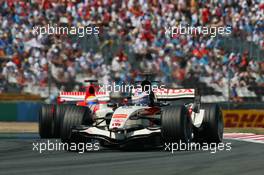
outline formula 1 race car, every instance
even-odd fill
[[[109,102],[110,98],[109,94],[104,91],[101,91],[97,84],[97,80],[87,80],[84,82],[90,83],[86,88],[85,92],[60,92],[57,98],[57,104],[45,104],[41,106],[39,113],[39,134],[41,138],[61,138],[61,130],[64,117],[67,112],[74,107],[78,107],[78,108],[84,110],[86,115],[95,115],[100,118],[112,113],[113,113],[112,108],[107,106],[108,101]],[[69,113],[72,114],[72,112]]]
[[[117,104],[115,110],[104,117],[93,117],[87,108],[76,106],[72,106],[68,109],[63,121],[61,133],[61,140],[64,142],[85,142],[93,140],[99,141],[101,145],[111,147],[125,147],[131,145],[139,145],[143,147],[143,145],[161,146],[166,142],[183,142],[188,143],[194,141],[199,141],[210,143],[217,143],[222,142],[223,136],[223,121],[221,109],[217,104],[200,104],[200,97],[195,89],[183,89],[161,88],[152,89],[152,82],[147,79],[141,82],[141,87],[134,90],[130,99],[126,104]]]

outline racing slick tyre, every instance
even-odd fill
[[[222,142],[223,138],[223,128],[224,128],[222,112],[220,107],[216,104],[202,104],[201,109],[203,109],[206,111],[205,112],[203,120],[201,127],[195,130],[194,134],[195,140],[197,140],[209,143],[218,143]]]
[[[48,104],[44,104],[46,105],[42,105],[39,111],[39,134],[41,138],[52,138],[54,133],[54,123],[53,121],[55,113],[55,109],[54,105]]]
[[[77,106],[69,106],[65,112],[61,128],[61,141],[64,142],[71,142],[76,141],[76,138],[71,138],[72,130],[72,128],[77,126],[84,125],[91,125],[93,122],[93,118],[91,110],[87,107]]]
[[[60,138],[60,132],[63,120],[65,113],[66,110],[68,110],[66,109],[70,107],[70,105],[60,104],[62,105],[57,105],[56,108],[56,115],[54,117],[54,138]]]
[[[161,118],[161,134],[163,139],[165,143],[170,143],[175,142],[180,143],[178,142],[188,143],[191,141],[192,137],[192,125],[190,116],[186,107],[182,105],[174,105],[176,106],[171,106],[164,108]]]

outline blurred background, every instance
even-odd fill
[[[104,84],[108,84],[112,82],[121,83],[125,82],[130,83],[140,78],[139,73],[145,71],[156,73],[156,80],[160,80],[166,85],[175,87],[192,88],[198,88],[204,102],[219,102],[226,108],[264,108],[264,0],[214,0],[210,1],[202,0],[102,0],[58,0],[54,1],[40,0],[10,0],[6,1],[0,0],[0,101],[40,101],[53,102],[60,91],[79,91],[84,79],[93,78]],[[99,35],[87,35],[83,38],[73,35],[37,35],[32,33],[33,26],[44,26],[48,24],[62,26],[98,26],[100,30]],[[232,34],[227,36],[218,35],[214,37],[207,35],[176,35],[172,37],[165,34],[165,27],[179,26],[180,24],[194,26],[232,26]]]

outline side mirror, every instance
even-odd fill
[[[107,106],[108,107],[112,108],[116,108],[117,106],[117,104],[115,103],[108,103]]]

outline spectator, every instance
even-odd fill
[[[261,83],[263,78],[263,66],[259,66],[257,62],[250,62],[249,53],[245,53],[241,56],[237,53],[231,53],[219,48],[220,39],[204,35],[179,35],[171,37],[165,34],[165,27],[182,25],[201,26],[232,26],[232,37],[238,37],[256,44],[264,50],[264,35],[262,31],[264,23],[264,4],[257,1],[247,1],[239,0],[232,3],[228,1],[209,3],[205,1],[192,1],[188,3],[182,0],[170,1],[137,1],[133,0],[117,1],[105,0],[107,1],[80,0],[73,2],[66,2],[57,3],[44,0],[17,1],[13,0],[7,1],[0,0],[0,48],[0,59],[4,58],[8,61],[2,61],[1,76],[8,82],[14,82],[23,85],[31,84],[44,87],[48,85],[47,81],[49,69],[52,77],[56,82],[67,83],[73,82],[80,73],[107,82],[114,80],[123,81],[130,80],[130,76],[136,78],[137,72],[148,71],[158,72],[158,78],[166,83],[171,82],[174,77],[178,85],[194,72],[196,77],[203,76],[211,77],[211,81],[206,83],[215,83],[222,87],[228,77],[226,72],[231,71],[232,79],[237,81],[234,89],[254,83]],[[66,25],[78,27],[88,25],[100,26],[100,32],[98,42],[102,46],[100,50],[83,50],[81,44],[64,35],[37,35],[32,32],[33,26],[44,26],[48,24]],[[110,58],[106,58],[102,53],[103,47],[113,47],[113,41],[118,38],[121,51]],[[124,52],[125,48],[136,56],[129,59]],[[255,74],[244,73],[252,70]],[[135,59],[137,64],[132,64]]]

